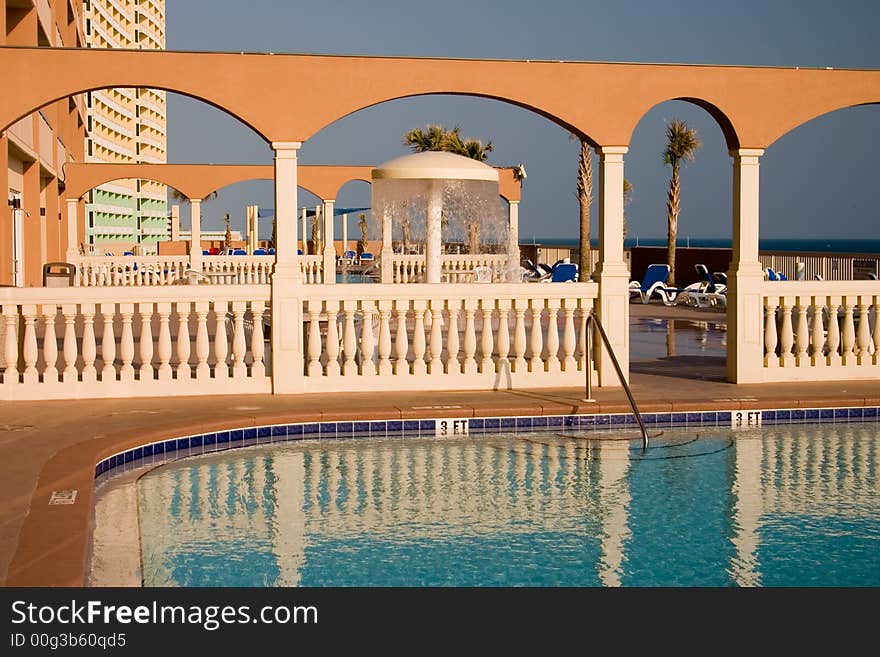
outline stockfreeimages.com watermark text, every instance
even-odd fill
[[[13,601],[11,607],[13,625],[39,626],[44,625],[122,625],[188,625],[199,626],[208,631],[215,631],[226,625],[255,624],[314,624],[318,624],[318,609],[312,605],[306,606],[268,605],[253,609],[250,605],[169,605],[156,602],[138,605],[108,604],[96,599],[83,602],[72,599],[69,603],[57,604],[36,604],[21,600]]]

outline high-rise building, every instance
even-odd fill
[[[166,97],[164,91],[142,88],[111,88],[87,93],[88,123],[88,137],[86,147],[86,161],[100,163],[166,163]],[[92,191],[86,209],[87,238],[90,244],[101,246],[129,247],[139,244],[147,252],[155,252],[157,242],[168,239],[167,186],[148,180],[119,180],[99,187]],[[84,0],[85,36],[88,48],[165,49],[165,0]]]
[[[0,134],[0,188],[5,198],[0,199],[0,285],[21,285],[34,286],[42,284],[42,263],[64,260],[68,248],[67,239],[67,212],[61,212],[59,194],[64,185],[64,163],[83,161],[86,115],[82,95],[75,95],[49,104],[18,121]],[[82,0],[0,0],[0,45],[31,47],[83,47],[85,43],[82,16]]]

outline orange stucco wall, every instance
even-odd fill
[[[0,68],[5,89],[0,101],[0,127],[6,127],[35,108],[84,90],[116,86],[137,86],[166,89],[196,97],[224,109],[252,127],[268,141],[304,141],[329,124],[360,109],[393,99],[424,94],[466,94],[503,100],[537,112],[596,145],[626,146],[637,123],[653,106],[670,99],[686,99],[707,108],[719,122],[730,147],[765,148],[789,130],[817,116],[843,107],[880,102],[880,71],[568,62],[545,62],[177,52],[169,51],[125,51],[76,49],[0,48]],[[334,99],[332,103],[302,103],[302,97]]]

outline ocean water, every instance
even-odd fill
[[[769,238],[759,240],[760,251],[820,252],[829,253],[851,253],[880,254],[880,239],[807,239]],[[677,247],[727,248],[731,248],[731,238],[714,238],[680,237],[677,241]],[[538,237],[530,239],[522,239],[520,243],[524,245],[533,243],[546,246],[578,246],[579,242],[578,238],[569,238]],[[666,246],[666,237],[627,237],[624,242],[625,249],[637,246]],[[598,248],[598,238],[591,241],[594,248]]]

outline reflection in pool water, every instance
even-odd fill
[[[687,319],[668,319],[633,317],[630,320],[630,357],[632,361],[678,356],[715,356],[724,357],[726,353],[727,337],[727,322],[708,321]]]
[[[168,464],[142,477],[137,484],[145,585],[216,586],[440,586],[612,586],[841,585],[874,586],[880,584],[880,496],[877,483],[880,442],[877,423],[767,427],[760,433],[733,433],[722,430],[667,430],[644,455],[630,440],[589,440],[582,434],[500,434],[449,440],[402,438],[287,443],[214,454]]]

